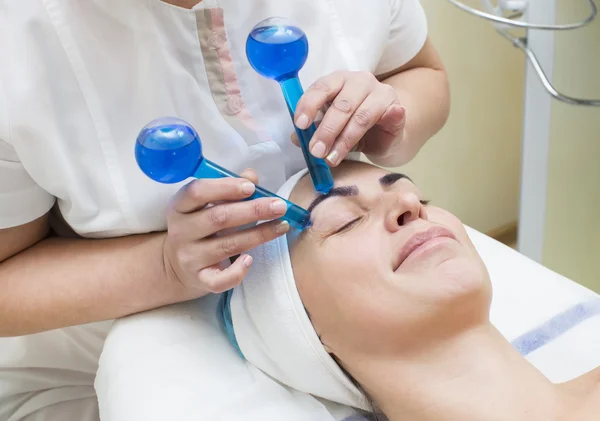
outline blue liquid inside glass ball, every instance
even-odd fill
[[[198,134],[186,121],[172,117],[162,117],[151,122],[143,128],[137,138],[135,148],[135,156],[138,166],[148,177],[158,182],[170,184],[180,182],[192,176],[202,161],[202,149]]]
[[[307,37],[302,30],[283,18],[270,18],[256,25],[249,35],[246,44],[246,54],[252,68],[264,77],[280,81],[296,76],[307,60],[309,49]]]

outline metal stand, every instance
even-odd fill
[[[448,0],[449,2],[462,10],[474,15],[493,22],[496,29],[499,34],[508,40],[517,48],[524,52],[529,62],[533,67],[547,92],[553,97],[558,100],[572,105],[587,106],[600,106],[600,99],[587,99],[574,97],[561,93],[553,87],[545,73],[535,53],[528,47],[527,37],[518,37],[513,35],[509,32],[510,28],[518,28],[557,31],[579,29],[591,23],[597,16],[598,11],[595,0],[586,0],[590,6],[590,13],[587,18],[579,22],[564,24],[540,24],[520,21],[525,11],[521,10],[509,17],[501,17],[502,11],[499,7],[494,8],[491,4],[489,0],[481,0],[484,7],[492,12],[490,13],[470,7],[457,0]]]

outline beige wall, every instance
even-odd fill
[[[544,249],[543,262],[548,267],[600,292],[600,272],[598,268],[600,257],[600,107],[587,108],[570,106],[555,101],[552,107],[551,122],[551,135]],[[557,34],[555,38],[555,57],[553,82],[558,90],[572,95],[600,99],[600,17],[594,22],[584,29]],[[557,2],[557,19],[562,22],[577,20],[585,14],[585,1],[561,0]]]
[[[426,145],[415,160],[400,170],[410,175],[433,202],[453,212],[467,224],[483,232],[517,221],[518,207],[522,123],[524,74],[524,59],[522,54],[496,33],[490,24],[457,9],[444,0],[421,0],[427,14],[431,37],[442,57],[449,73],[452,95],[451,115],[445,128]]]

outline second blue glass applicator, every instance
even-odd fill
[[[293,120],[297,104],[304,92],[298,77],[298,73],[305,63],[308,56],[308,41],[304,32],[284,18],[274,17],[265,20],[256,25],[249,34],[246,44],[246,55],[252,67],[261,75],[267,78],[276,80],[280,84],[290,115]],[[314,122],[305,130],[299,129],[294,125],[307,166],[316,191],[323,194],[329,192],[334,184],[330,169],[324,159],[314,157],[309,150],[309,143],[316,130]]]

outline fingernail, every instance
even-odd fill
[[[281,221],[275,225],[275,232],[278,234],[282,234],[288,231],[290,226],[289,227],[289,223],[286,221]]]
[[[319,141],[317,141],[314,145],[311,150],[312,155],[318,158],[322,158],[325,156],[326,150],[326,146],[323,142]]]
[[[287,210],[287,204],[282,200],[278,199],[271,202],[270,208],[271,210],[274,214],[284,214]]]
[[[243,262],[242,262],[246,268],[250,268],[251,264],[252,266],[253,259],[251,256],[247,255],[246,254],[243,258]]]
[[[255,189],[255,185],[253,183],[249,182],[243,182],[241,186],[242,192],[247,195],[251,194],[253,193]]]
[[[296,127],[303,130],[308,128],[309,124],[309,119],[307,115],[305,114],[301,114],[298,118],[296,122]]]
[[[332,164],[330,165],[336,166],[338,163],[340,158],[338,153],[337,150],[333,150],[327,157],[327,160]]]

